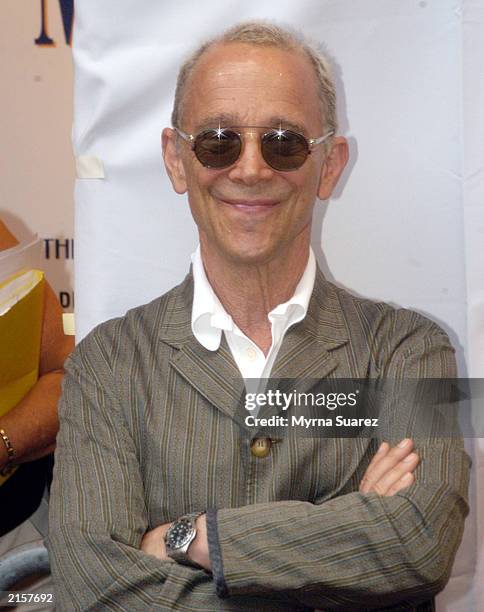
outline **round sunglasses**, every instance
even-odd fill
[[[181,137],[192,145],[192,149],[199,162],[205,167],[219,169],[229,167],[237,161],[241,154],[243,136],[235,129],[262,129],[267,130],[261,137],[260,141],[262,157],[269,166],[278,171],[291,171],[299,169],[305,162],[313,147],[322,143],[335,133],[331,131],[321,137],[308,139],[300,133],[290,130],[265,126],[231,126],[233,127],[205,129],[195,135],[187,134],[178,128],[174,128]]]

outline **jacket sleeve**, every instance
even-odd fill
[[[125,610],[132,612],[139,610],[196,610],[208,612],[244,609],[236,597],[230,602],[221,602],[215,592],[211,575],[204,571],[170,562],[163,562],[140,551],[141,539],[149,526],[136,447],[124,422],[111,376],[108,350],[97,342],[95,333],[80,344],[67,362],[62,396],[59,407],[60,431],[58,436],[53,483],[50,500],[50,532],[47,542],[55,588],[56,610]],[[267,598],[253,598],[253,609],[290,610],[290,605],[270,606]]]
[[[301,501],[266,503],[232,509],[219,509],[208,517],[210,553],[214,560],[214,580],[220,598],[243,594],[289,591],[303,604],[317,608],[360,609],[414,605],[431,597],[443,589],[449,577],[453,561],[462,536],[464,520],[468,512],[467,496],[470,462],[460,437],[417,441],[416,450],[421,458],[414,484],[393,497],[380,497],[375,494],[365,495],[355,492],[334,498],[319,505]],[[382,377],[393,379],[412,378],[454,378],[456,374],[454,352],[444,332],[437,326],[426,321],[420,329],[402,335],[391,347],[387,341],[378,357]]]

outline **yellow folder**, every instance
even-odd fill
[[[0,416],[6,413],[18,403],[34,385],[38,377],[43,311],[44,274],[38,270],[29,270],[15,274],[6,280],[0,283]],[[0,476],[0,486],[13,472],[5,477]]]

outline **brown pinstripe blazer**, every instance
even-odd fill
[[[248,440],[234,417],[242,387],[239,373],[225,341],[217,352],[206,351],[193,337],[190,324],[193,284],[190,274],[182,284],[158,299],[98,327],[82,341],[66,365],[51,503],[49,549],[58,605],[60,610],[137,610],[258,611],[328,609],[353,610],[385,609],[432,610],[431,597],[445,586],[462,533],[467,504],[469,461],[460,440],[444,440],[416,447],[422,459],[415,484],[392,498],[357,493],[359,482],[377,446],[372,440],[297,438],[275,445],[265,460],[250,455]],[[443,330],[418,314],[357,298],[327,282],[319,271],[306,318],[288,331],[273,369],[273,376],[295,378],[455,377],[454,352]],[[217,596],[211,576],[204,571],[160,561],[138,550],[145,531],[190,511],[217,508],[217,545],[220,551],[227,598]]]

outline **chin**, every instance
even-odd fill
[[[222,250],[223,256],[235,264],[254,265],[262,265],[267,263],[273,259],[276,255],[277,249],[272,248],[267,245],[252,245],[245,243],[246,244],[228,245],[223,245]]]

